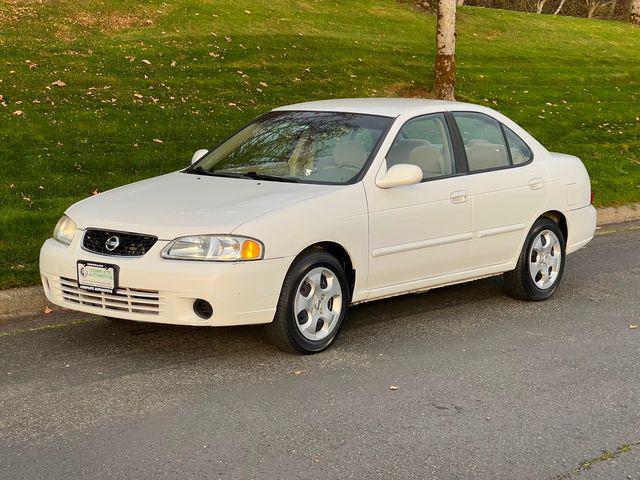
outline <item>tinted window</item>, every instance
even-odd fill
[[[309,183],[318,182],[342,184],[354,179],[362,170],[392,119],[387,117],[349,113],[286,111],[266,114],[228,139],[187,170],[243,178],[254,178],[259,175]]]
[[[454,112],[454,116],[462,137],[467,156],[470,171],[472,172],[509,166],[509,157],[500,125],[495,119],[483,114],[463,112]]]
[[[503,125],[504,130],[511,156],[512,162],[514,165],[518,165],[526,163],[530,161],[532,157],[532,152],[525,142],[507,127]]]
[[[450,175],[456,172],[450,139],[444,115],[439,113],[420,117],[408,121],[401,129],[394,141],[387,155],[387,166],[390,167],[397,164],[413,164],[419,166],[423,172],[424,179]]]

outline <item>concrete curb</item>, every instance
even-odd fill
[[[0,320],[24,316],[35,315],[45,313],[45,309],[60,310],[64,310],[59,307],[48,304],[48,302],[41,286],[34,286],[5,290],[0,290]],[[600,227],[608,225],[640,220],[640,203],[616,207],[598,208],[598,226]]]

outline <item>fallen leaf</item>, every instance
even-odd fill
[[[19,116],[23,115],[23,111],[21,110],[17,110],[13,112],[14,115]]]
[[[66,83],[60,80],[57,80],[53,82],[49,85],[61,87],[65,87],[66,85]]]
[[[396,391],[394,390],[398,390],[398,386],[394,385],[389,385],[389,390]]]
[[[94,196],[99,194],[100,193],[98,189],[96,188],[93,192],[92,190],[92,195]]]
[[[306,373],[304,370],[294,370],[290,372],[295,375],[300,375]]]
[[[638,327],[638,325],[636,324],[632,324],[628,327],[631,329],[637,329]]]
[[[45,306],[44,313],[45,314],[49,314],[53,312],[53,310],[47,306]]]
[[[134,93],[133,95],[135,98],[142,99],[143,97],[144,96],[138,93]]]
[[[164,143],[161,139],[155,138],[152,140],[156,143],[157,143],[161,144]]]
[[[142,62],[143,63],[149,65],[151,65],[151,62],[149,60],[145,59],[141,60]]]

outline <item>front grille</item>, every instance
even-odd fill
[[[61,296],[64,301],[71,304],[82,305],[99,308],[107,310],[149,315],[159,315],[161,311],[161,298],[159,292],[154,290],[146,290],[127,288],[118,288],[115,294],[82,290],[78,286],[77,281],[69,278],[60,277],[59,283]]]
[[[157,237],[148,235],[93,229],[86,229],[83,240],[83,248],[89,251],[104,255],[129,256],[142,256],[156,243]],[[108,239],[113,241],[113,237],[117,239],[117,246],[111,249],[107,248]]]

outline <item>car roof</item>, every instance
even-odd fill
[[[478,105],[449,101],[425,99],[399,98],[348,98],[346,99],[332,99],[306,102],[277,107],[275,111],[315,111],[342,112],[366,114],[394,117],[409,113],[426,113],[450,110],[459,110],[462,106],[478,109]]]

